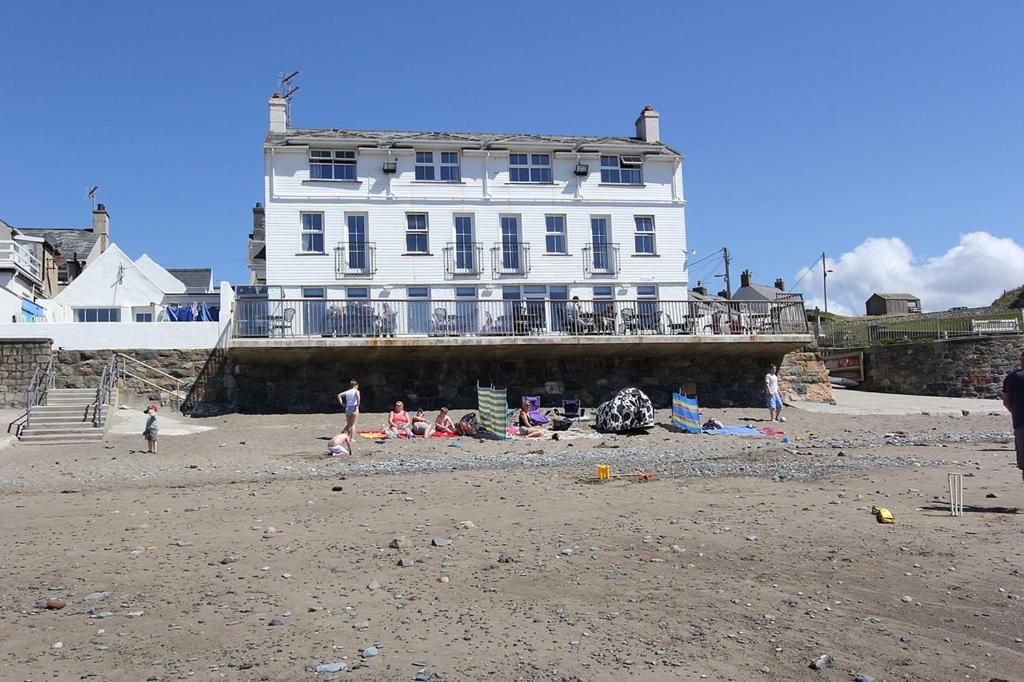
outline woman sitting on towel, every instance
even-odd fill
[[[532,420],[529,415],[531,409],[531,405],[529,401],[524,399],[522,402],[519,418],[519,435],[522,437],[535,438],[539,438],[543,436],[543,432]]]
[[[392,409],[389,413],[385,429],[386,434],[390,437],[408,437],[411,435],[410,426],[410,419],[405,409],[402,401],[397,401]]]
[[[438,415],[434,423],[434,433],[446,436],[457,435],[455,425],[451,418],[447,407],[441,407]]]
[[[425,437],[432,435],[432,428],[429,420],[426,416],[424,410],[419,409],[412,418],[411,429],[412,435]]]

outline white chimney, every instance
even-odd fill
[[[660,143],[659,114],[650,106],[646,106],[642,111],[636,122],[636,136],[640,139],[652,143]]]
[[[100,253],[104,252],[107,248],[109,244],[109,215],[104,204],[97,204],[93,210],[92,214],[93,220],[93,234],[96,235],[100,244]]]
[[[287,101],[279,94],[275,93],[269,100],[269,132],[274,133],[282,133],[286,132],[287,126]]]

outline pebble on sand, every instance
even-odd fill
[[[362,651],[361,656],[364,658],[371,658],[379,655],[378,647],[371,645]]]

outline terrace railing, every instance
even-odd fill
[[[36,280],[42,281],[42,269],[40,261],[35,255],[30,247],[12,240],[0,241],[0,266],[16,266]]]
[[[959,317],[885,320],[849,320],[825,321],[817,331],[819,346],[833,348],[853,348],[887,344],[906,343],[999,335],[1024,334],[1024,311],[1010,311],[1003,314],[981,318]]]
[[[376,263],[375,258],[376,246],[375,242],[339,242],[335,249],[335,270],[337,279],[343,279],[351,277],[372,277],[376,271]]]
[[[483,248],[480,242],[448,242],[443,250],[446,277],[450,278],[462,275],[478,275],[482,273],[483,259]]]
[[[305,299],[237,300],[234,333],[236,337],[344,337],[618,335],[646,334],[665,335],[754,335],[808,334],[803,304],[799,302],[724,301],[720,302],[653,300],[570,301],[547,298],[511,300],[458,299],[319,300]]]
[[[529,244],[523,243],[506,244],[501,242],[496,242],[491,249],[492,259],[492,269],[495,276],[505,274],[527,274],[530,270],[530,263],[529,259],[530,251]]]
[[[619,245],[615,243],[599,243],[588,243],[582,250],[585,277],[606,276],[615,276],[619,271]]]

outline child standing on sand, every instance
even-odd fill
[[[157,454],[158,429],[156,413],[158,409],[156,405],[151,405],[143,412],[148,416],[143,435],[147,442],[149,453]]]

